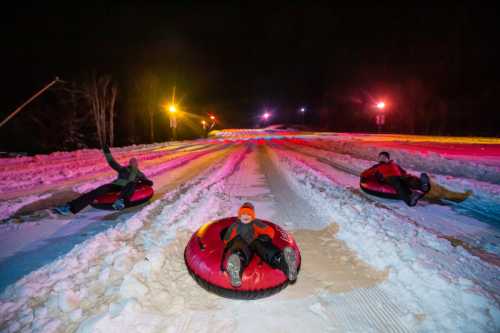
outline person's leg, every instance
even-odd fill
[[[411,190],[417,189],[420,190],[421,186],[421,184],[420,179],[412,176],[405,176],[401,177],[402,182]]]
[[[411,193],[412,193],[407,184],[404,182],[402,177],[386,177],[386,182],[395,188],[398,193],[399,197],[406,203],[411,206]]]
[[[401,178],[404,183],[406,184],[409,189],[414,190],[418,190],[426,193],[430,191],[431,186],[429,177],[426,173],[422,173],[419,178],[412,176],[406,176]]]
[[[121,191],[120,195],[119,195],[118,199],[124,199],[122,200],[126,203],[128,203],[135,190],[136,186],[136,182],[129,182]]]
[[[295,281],[297,276],[297,256],[294,249],[290,247],[285,247],[282,252],[273,244],[270,238],[265,236],[261,236],[253,241],[250,246],[263,260],[273,268],[280,269],[287,277],[291,281]]]
[[[271,240],[269,237],[261,236],[253,241],[250,245],[250,248],[265,262],[274,268],[280,268],[280,261],[281,251],[277,247],[273,245]]]
[[[95,199],[99,196],[114,190],[118,190],[119,186],[112,184],[105,184],[95,189],[80,196],[74,200],[68,203],[71,211],[74,215],[80,211],[88,205]]]
[[[248,266],[253,255],[253,251],[252,251],[247,243],[239,236],[237,236],[226,245],[224,252],[227,259],[226,263],[225,268],[229,275],[232,287],[239,287],[241,284],[241,278],[245,267]]]

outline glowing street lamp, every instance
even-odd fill
[[[267,112],[265,112],[262,116],[265,121],[266,121],[270,118],[270,114]]]
[[[210,130],[208,131],[212,130],[212,127],[213,129],[216,123],[216,117],[213,115],[209,115],[210,121],[211,119],[211,124],[208,130]]]
[[[302,107],[298,110],[300,110],[301,119],[302,123],[303,126],[305,122],[305,114],[306,108],[304,107]]]
[[[176,127],[177,129],[177,112],[178,112],[177,108],[174,104],[170,104],[167,109],[169,113],[170,127],[172,130],[172,136],[174,140],[176,140],[177,134]]]
[[[380,134],[383,125],[385,124],[385,115],[383,111],[384,111],[386,104],[385,106],[385,102],[381,101],[374,106],[378,109],[378,113],[377,113],[375,118],[378,131]]]

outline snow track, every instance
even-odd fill
[[[160,248],[172,240],[172,231],[175,236],[175,226],[179,220],[189,218],[193,203],[202,202],[205,206],[209,202],[201,200],[204,191],[215,185],[234,169],[246,152],[246,148],[241,148],[228,156],[223,164],[218,163],[206,169],[198,176],[190,182],[169,193],[163,198],[149,205],[127,221],[79,245],[64,257],[27,276],[5,291],[0,306],[1,320],[0,328],[6,329],[8,324],[9,329],[29,331],[40,328],[44,332],[53,329],[72,331],[75,327],[74,322],[107,308],[117,296],[118,291],[126,298],[141,292],[146,288],[133,277],[126,275],[137,266],[136,270],[141,269],[148,263],[158,260],[158,252],[148,253],[149,248]],[[31,308],[30,304],[38,304],[40,309],[37,317],[37,309]]]
[[[406,304],[413,315],[412,326],[424,315],[421,325],[425,330],[440,331],[455,330],[466,331],[478,325],[480,331],[493,331],[500,326],[500,314],[498,301],[492,301],[500,294],[498,277],[500,272],[498,267],[489,265],[473,257],[460,248],[453,248],[448,241],[442,240],[410,223],[401,223],[401,217],[382,207],[372,204],[367,205],[365,200],[339,185],[331,182],[331,178],[304,162],[304,158],[298,159],[295,152],[287,152],[281,149],[273,149],[276,154],[275,160],[297,191],[318,209],[323,209],[340,224],[339,238],[343,240],[364,259],[380,269],[390,266],[389,280],[380,287],[391,295],[391,291],[398,290],[398,295],[392,294]],[[478,311],[474,315],[481,313],[484,317],[470,318],[466,305],[472,302]],[[432,315],[425,314],[425,309],[434,309]],[[429,295],[417,297],[416,294]]]
[[[289,144],[284,144],[287,149],[297,153],[296,157],[327,176],[333,182],[355,190],[354,192],[366,198],[366,200],[375,202],[403,215],[409,220],[423,228],[455,243],[460,242],[466,249],[492,263],[500,266],[500,228],[497,228],[500,220],[496,223],[490,221],[500,212],[500,197],[497,192],[500,191],[500,186],[481,183],[479,190],[463,203],[446,206],[430,204],[424,201],[416,207],[408,207],[400,201],[380,199],[364,193],[358,189],[360,169],[366,169],[374,163],[372,162],[356,159],[352,157],[315,148],[302,147]],[[453,182],[445,180],[443,176],[432,176],[449,186],[453,186]],[[486,204],[489,200],[491,205],[496,205],[494,210],[490,209]],[[488,196],[487,201],[482,200],[482,196]],[[494,201],[499,201],[498,206]],[[477,206],[479,201],[482,206]],[[275,147],[283,147],[281,144]]]
[[[151,203],[123,214],[86,211],[72,221],[44,221],[56,224],[53,236],[44,238],[53,247],[80,232],[90,237],[65,254],[10,285],[0,296],[0,332],[7,332],[259,332],[498,332],[500,328],[500,269],[462,247],[468,243],[485,244],[491,240],[479,235],[484,230],[483,225],[448,208],[422,204],[412,210],[394,203],[375,200],[358,192],[358,173],[371,164],[360,148],[327,141],[277,138],[269,140],[206,141],[138,146],[112,150],[122,163],[132,156],[139,157],[143,171],[155,181],[156,194]],[[200,288],[188,273],[183,260],[184,248],[192,232],[208,221],[234,215],[244,201],[255,203],[258,217],[271,220],[289,230],[298,242],[303,261],[298,281],[272,297],[252,301],[240,301],[221,298]],[[71,188],[81,193],[112,178],[99,151],[80,151],[33,158],[9,159],[0,169],[0,178],[19,177],[21,186],[4,183],[0,195],[7,199],[0,207],[13,207],[14,202],[34,205]],[[495,197],[497,185],[470,179],[442,178],[452,184],[469,184]],[[0,231],[12,230],[12,236],[43,221],[18,225],[1,225]],[[48,172],[42,187],[25,177],[43,171]],[[64,178],[57,174],[58,167],[73,171]],[[445,171],[460,164],[456,161],[446,161]],[[489,170],[475,179],[490,179],[492,165]],[[458,245],[445,235],[452,235],[465,242]],[[401,156],[415,161],[422,157],[407,156],[405,151]],[[428,161],[414,166],[433,167]],[[345,149],[353,147],[353,156]],[[99,170],[94,180],[89,176]],[[27,162],[28,170],[20,170]],[[109,229],[105,221],[115,225]],[[102,222],[103,231],[96,227]],[[259,139],[267,135],[259,132]],[[466,222],[475,224],[466,228]]]

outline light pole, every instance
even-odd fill
[[[210,115],[210,118],[212,122],[208,130],[208,131],[212,130],[216,123],[216,117],[214,115]]]
[[[383,125],[385,124],[385,114],[383,113],[386,105],[385,106],[385,102],[381,101],[375,105],[375,106],[377,110],[376,118],[376,122],[377,128],[378,133],[380,133]]]
[[[18,113],[28,104],[56,83],[59,82],[64,82],[57,77],[55,77],[55,79],[44,87],[39,91],[36,93],[24,103],[20,106],[6,118],[0,123],[0,127],[1,127],[6,123],[13,117]]]
[[[176,131],[177,125],[177,119],[176,115],[177,113],[177,109],[175,105],[171,104],[169,107],[168,111],[169,111],[170,126],[172,130],[172,139],[175,140],[177,139],[177,135]]]
[[[264,119],[264,124],[268,125],[267,124],[267,122],[270,117],[271,116],[269,112],[265,112],[262,116],[263,121]]]
[[[302,124],[303,126],[305,123],[305,115],[306,109],[305,107],[301,107],[299,111],[300,111]]]

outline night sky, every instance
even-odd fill
[[[372,120],[368,110],[375,100],[383,98],[391,105],[388,130],[408,133],[466,135],[500,135],[498,97],[500,93],[497,13],[495,9],[468,2],[446,7],[344,7],[304,4],[254,5],[94,4],[39,4],[2,12],[3,71],[0,115],[2,119],[37,90],[57,76],[69,82],[81,82],[88,73],[110,74],[118,85],[117,118],[118,144],[147,141],[147,123],[133,104],[131,92],[137,78],[146,70],[158,76],[166,100],[174,85],[188,112],[203,115],[211,111],[218,115],[223,127],[257,126],[257,118],[264,108],[272,109],[275,122],[295,123],[299,121],[297,110],[302,105],[307,107],[306,125],[331,130],[373,131]],[[44,151],[56,149],[54,143],[38,146],[32,143],[47,137],[47,131],[54,131],[65,110],[58,105],[55,91],[43,95],[0,130],[1,150],[23,149]],[[168,139],[168,133],[162,130],[164,115],[158,114],[157,141]],[[56,123],[41,130],[36,120],[45,123],[52,120]],[[186,139],[194,134],[185,132]]]

